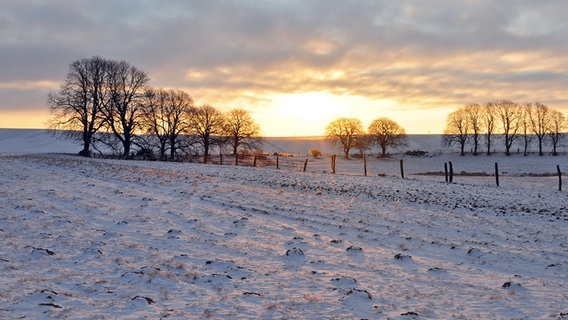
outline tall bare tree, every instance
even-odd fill
[[[349,154],[351,149],[355,146],[356,140],[358,136],[365,134],[362,123],[359,119],[353,118],[338,118],[333,121],[327,125],[325,130],[325,134],[327,138],[331,143],[336,145],[340,144],[343,150],[345,158],[349,158]]]
[[[548,132],[551,144],[553,148],[552,152],[554,156],[558,155],[557,148],[560,142],[564,135],[565,131],[568,127],[566,116],[560,111],[554,109],[550,111],[550,122]]]
[[[543,156],[543,143],[548,131],[549,126],[551,118],[550,111],[549,107],[541,103],[537,102],[536,103],[527,105],[529,118],[532,130],[538,141],[539,152],[539,156]]]
[[[123,147],[123,157],[129,157],[134,135],[139,127],[140,116],[142,115],[142,99],[146,83],[149,81],[148,75],[143,71],[136,68],[125,61],[107,61],[108,66],[106,76],[106,88],[109,92],[110,101],[102,109],[106,119],[106,123],[110,130],[121,143]]]
[[[388,147],[396,148],[408,145],[407,138],[405,129],[393,120],[385,117],[384,117],[373,120],[370,124],[367,131],[370,137],[371,141],[380,146],[381,150],[381,157],[386,157]]]
[[[105,89],[105,76],[108,65],[107,61],[100,57],[96,56],[91,58],[86,58],[75,61],[70,64],[67,75],[58,92],[49,92],[47,102],[51,116],[49,122],[49,128],[73,140],[83,141],[83,150],[79,153],[83,156],[90,156],[92,142],[95,135],[101,128],[104,122],[103,107],[109,100],[108,93]]]
[[[491,155],[491,145],[494,132],[496,128],[496,106],[494,102],[490,102],[483,105],[481,115],[482,131],[485,132],[485,141],[487,148],[487,155]]]
[[[454,144],[458,144],[460,148],[460,155],[465,156],[465,146],[469,138],[469,120],[468,115],[464,107],[461,107],[447,116],[446,123],[442,140],[444,144],[450,146]]]
[[[533,139],[532,132],[531,122],[530,118],[531,108],[530,103],[523,106],[519,106],[520,110],[519,126],[520,136],[523,147],[523,152],[524,156],[528,156],[528,149]]]
[[[464,110],[466,114],[467,118],[470,140],[473,144],[473,155],[478,155],[478,149],[482,131],[482,107],[478,104],[471,104],[465,106]]]
[[[225,118],[226,122],[225,130],[230,142],[233,155],[237,155],[239,147],[244,147],[245,149],[252,150],[260,146],[262,142],[260,135],[260,127],[254,120],[248,111],[240,108],[236,108],[228,111]]]
[[[518,139],[520,130],[520,122],[522,113],[520,108],[518,104],[512,101],[508,100],[502,100],[497,102],[496,101],[496,106],[497,116],[500,122],[502,132],[507,156],[511,155],[510,154],[510,150],[514,142]]]
[[[204,152],[204,163],[207,163],[211,147],[216,144],[218,139],[223,135],[225,126],[225,116],[217,109],[210,105],[203,105],[195,111],[192,117],[190,126],[192,133],[196,135],[199,141],[199,143],[202,147]]]
[[[181,90],[150,89],[145,92],[145,99],[142,117],[142,126],[145,132],[156,139],[161,159],[166,160],[166,152],[169,148],[169,158],[174,160],[177,155],[179,150],[185,147],[182,137],[186,134],[190,133],[191,120],[195,111],[193,104],[193,99],[185,92]]]

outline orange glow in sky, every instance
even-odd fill
[[[384,0],[347,2],[343,0],[274,1],[195,1],[121,0],[119,5],[113,2],[86,1],[82,2],[2,0],[0,39],[0,128],[44,128],[48,118],[46,102],[48,91],[57,91],[73,61],[98,55],[106,59],[123,60],[148,73],[151,87],[182,89],[192,96],[196,105],[209,104],[223,111],[238,107],[249,111],[266,136],[323,136],[327,124],[338,117],[358,117],[365,126],[378,117],[388,117],[400,124],[408,133],[439,134],[443,132],[447,114],[464,105],[506,99],[521,103],[540,102],[566,113],[568,108],[568,27],[568,0],[534,1],[478,1],[460,0],[441,2],[402,0]]]

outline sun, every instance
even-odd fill
[[[325,91],[312,91],[314,92],[276,94],[266,99],[269,103],[255,110],[254,117],[261,125],[263,133],[267,136],[284,136],[288,137],[299,136],[321,136],[325,134],[325,127],[334,120],[341,117],[359,118],[366,127],[372,119],[381,116],[391,116],[385,110],[392,109],[396,102],[388,99],[375,100],[360,96],[335,94]]]
[[[324,92],[306,92],[308,93],[290,94],[283,94],[276,97],[273,102],[276,113],[280,114],[281,116],[295,118],[306,123],[314,123],[337,115],[341,108],[341,104],[337,96]]]
[[[257,112],[255,118],[262,124],[263,130],[271,136],[319,136],[323,135],[325,126],[335,118],[342,116],[342,110],[344,110],[341,100],[338,96],[325,92],[307,92],[305,93],[283,94],[274,95],[270,99],[270,106],[262,111]]]

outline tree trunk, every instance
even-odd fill
[[[487,136],[487,155],[491,155],[491,136],[489,133]]]
[[[128,158],[130,157],[131,141],[131,136],[129,133],[125,132],[124,134],[124,138],[122,142],[123,144],[123,156],[124,158]]]
[[[90,145],[92,140],[92,136],[87,133],[88,132],[83,132],[83,150],[79,153],[81,156],[88,157],[90,156]]]
[[[209,142],[205,142],[207,143],[204,143],[204,159],[203,163],[206,164],[207,164],[207,160],[209,155]]]

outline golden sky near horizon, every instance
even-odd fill
[[[124,60],[149,73],[151,86],[183,89],[193,97],[197,105],[210,104],[222,110],[239,107],[249,110],[267,136],[302,136],[323,135],[326,124],[339,117],[358,117],[366,126],[375,118],[386,116],[398,122],[410,133],[442,133],[447,113],[464,104],[510,99],[521,103],[538,101],[566,112],[568,108],[568,22],[563,15],[568,9],[568,2],[560,0],[532,1],[446,0],[356,1],[323,0],[293,1],[160,1],[156,0],[82,1],[57,0],[46,2],[3,0],[0,7],[0,128],[43,128],[48,116],[45,102],[48,91],[56,91],[74,60],[99,55],[108,59]]]

